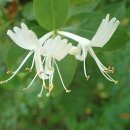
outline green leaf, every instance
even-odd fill
[[[57,62],[59,69],[61,73],[61,75],[65,84],[66,87],[69,86],[69,85],[71,82],[75,73],[77,65],[77,62],[75,58],[69,55],[66,57],[66,58],[58,62],[57,60]],[[54,83],[54,88],[52,92],[52,96],[55,96],[59,94],[63,91],[66,93],[61,83],[60,77],[59,77],[58,72],[55,67]],[[67,88],[70,89],[72,88]],[[68,92],[67,94],[69,94]]]
[[[68,12],[68,0],[34,0],[34,9],[37,21],[38,21],[41,26],[48,30],[55,30],[61,27],[65,22],[67,18]]]
[[[101,0],[95,0],[97,1],[91,0],[79,0],[81,1],[77,0],[71,0],[71,7],[69,11],[69,17],[71,17],[77,14],[79,14],[85,12],[91,12],[92,11],[99,5],[100,1]]]

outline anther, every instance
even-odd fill
[[[6,81],[0,81],[0,84],[8,83]]]
[[[89,74],[86,78],[87,82],[90,78],[90,75]]]
[[[118,81],[114,81],[115,84],[118,84]]]
[[[49,97],[51,92],[54,87],[54,85],[52,84],[50,84],[48,90],[49,88],[49,92],[47,93],[46,94],[47,97]]]
[[[115,69],[114,67],[110,67],[109,65],[109,67],[105,69],[105,71],[108,75],[110,73],[114,73]]]
[[[42,87],[46,89],[49,89],[49,86],[48,88],[43,80],[43,82]]]
[[[46,93],[46,96],[49,97],[50,97],[50,92]]]
[[[7,71],[7,74],[13,74],[13,71]]]
[[[24,70],[31,72],[32,72],[32,69],[31,68],[27,68]]]
[[[71,90],[66,90],[66,94],[67,93],[71,92]]]
[[[116,72],[115,71],[115,68],[113,66],[112,68],[112,73]]]
[[[46,89],[48,89],[50,88],[44,85],[42,86]]]
[[[40,94],[38,94],[38,97],[41,98],[43,96]]]

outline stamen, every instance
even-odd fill
[[[84,73],[87,81],[88,80],[90,79],[90,75],[87,75],[86,70],[85,59],[84,60]]]
[[[54,85],[52,84],[50,85],[49,86],[49,92],[47,93],[46,94],[47,97],[49,97],[51,92],[54,87]]]
[[[24,70],[31,72],[32,72],[32,69],[31,68],[27,68]]]
[[[33,59],[31,67],[31,71],[33,69],[35,61],[34,56]]]
[[[45,89],[49,89],[49,87],[45,86],[44,87]]]
[[[1,86],[2,84],[7,83],[7,81],[0,81]]]
[[[34,82],[37,76],[38,76],[38,72],[34,77],[30,84],[25,88],[23,88],[23,90],[27,90],[29,87],[30,89],[30,87]]]
[[[92,48],[88,48],[88,50],[91,55],[97,64],[97,65],[101,72],[104,76],[104,77],[110,81],[115,83],[116,84],[119,82],[115,80],[108,74],[110,73],[114,73],[114,67],[111,68],[111,67],[106,68],[100,61],[95,54]]]
[[[90,75],[89,74],[86,78],[87,82],[90,78]]]
[[[44,76],[43,78],[43,82],[42,86],[45,88],[47,88],[46,83],[45,85]]]
[[[43,82],[41,91],[38,95],[39,98],[43,97],[42,96],[43,89],[47,86],[46,85],[44,80],[44,76],[43,78]]]
[[[55,61],[54,59],[54,64],[55,64],[60,78],[62,85],[66,92],[67,93],[68,93],[72,90],[69,90],[66,88],[61,75],[59,68],[56,62]]]
[[[37,76],[38,76],[38,72],[34,77],[30,84],[29,83],[28,87],[22,89],[25,90],[31,87],[31,86],[34,82]],[[45,57],[42,62],[42,65],[44,63],[45,59]],[[42,73],[44,72],[40,72],[40,74]]]
[[[33,59],[32,64],[30,68],[28,67],[24,70],[31,72],[32,72],[32,71],[35,61],[34,56]]]
[[[24,59],[18,68],[14,71],[12,76],[6,80],[2,81],[0,81],[0,83],[3,83],[1,84],[6,83],[14,77],[19,71],[28,59],[32,54],[34,51],[33,49],[32,51],[30,51],[26,57]]]
[[[105,69],[105,72],[109,74],[110,73],[114,73],[115,69],[114,67],[110,67],[109,65],[109,67]]]
[[[42,88],[39,94],[38,95],[39,99],[40,98],[42,97],[42,93],[44,88],[42,84]]]
[[[86,64],[85,60],[86,62],[85,57],[86,57],[85,52],[86,54],[84,47],[82,46],[81,45],[83,52],[82,52],[84,56],[83,66],[84,68],[84,73],[87,81],[88,80],[90,79],[90,75],[87,75],[86,70]]]
[[[118,84],[118,81],[114,81],[115,84]]]

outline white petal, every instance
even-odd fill
[[[46,41],[45,42],[43,46],[43,48],[46,52],[46,56],[50,56],[58,60],[60,60],[64,58],[69,52],[72,46],[71,44],[67,44],[68,42],[68,40],[66,39],[61,40],[61,36],[57,36],[53,39],[54,38],[50,38]]]
[[[22,32],[22,29],[18,28],[19,27],[14,27],[14,31],[17,38],[18,40],[19,38],[20,43],[27,48],[31,49],[29,50],[34,49],[34,45],[31,43],[31,39],[29,39],[29,34],[25,32]]]
[[[52,59],[49,55],[46,59],[45,64],[45,73],[48,74],[52,74],[54,72],[54,68],[52,66]]]
[[[78,54],[79,51],[77,47],[73,46],[72,46],[69,52],[70,55],[74,55]]]
[[[50,55],[51,43],[52,45],[53,39],[51,38],[49,39],[44,43],[43,48],[44,49],[46,54],[43,55],[47,55],[45,56]],[[43,53],[44,53],[44,52],[43,51]]]
[[[53,55],[54,50],[58,47],[59,42],[61,42],[61,38],[62,37],[58,36],[54,38],[49,47],[50,49],[49,50],[49,54],[52,55]]]
[[[55,50],[54,50],[56,54],[57,52],[58,54],[59,50],[65,51],[60,48],[63,48],[67,46],[67,44],[68,40],[66,39],[62,39],[64,40],[60,40],[57,45],[56,47],[55,45]]]
[[[66,39],[62,39],[64,40],[60,40],[55,47],[54,49],[53,47],[52,56],[52,57],[58,60],[62,60],[69,52],[72,46],[72,44],[71,43],[67,44],[68,42],[68,40]]]
[[[106,29],[101,39],[102,43],[106,43],[107,42],[104,42],[109,40],[109,34],[114,34],[112,33],[111,33],[114,26],[115,20],[116,22],[116,18],[112,18],[106,27]]]
[[[48,78],[45,73],[45,69],[44,71],[41,59],[41,55],[40,52],[36,51],[35,50],[34,56],[36,69],[37,72],[39,77],[42,79],[45,78],[43,79],[47,79]]]
[[[104,30],[108,24],[109,20],[109,15],[107,15],[105,19],[103,19],[98,29],[93,38],[91,42],[91,45],[96,43],[100,43],[100,39],[103,37],[101,36],[105,34],[103,34],[101,33],[105,31]],[[102,34],[102,35],[101,35],[101,34]]]
[[[89,39],[81,37],[72,33],[63,31],[58,31],[58,33],[66,37],[78,42],[82,44],[83,45],[89,45],[90,41]]]
[[[40,47],[38,46],[39,42],[38,44],[38,39],[35,33],[31,30],[29,30],[25,24],[23,24],[21,25],[22,29],[21,27],[20,31],[22,34],[21,35],[25,41],[25,45],[26,44],[32,48],[34,49],[35,48]]]
[[[117,18],[112,18],[109,22],[109,15],[107,15],[106,19],[103,20],[96,33],[92,39],[90,45],[93,47],[103,47],[109,40],[115,31],[119,24],[119,21],[115,19]]]
[[[26,24],[22,23],[21,24],[21,29],[23,30],[27,30],[25,31],[29,30]]]
[[[77,45],[78,52],[75,56],[76,59],[82,61],[84,61],[87,55],[87,51],[85,46],[83,46],[80,44]]]
[[[53,56],[54,53],[59,46],[59,44],[61,41],[61,37],[59,36],[55,37],[54,39],[52,38],[48,39],[44,44],[43,47],[47,54],[45,55]]]
[[[34,49],[37,45],[37,43],[34,44],[34,42],[32,38],[32,36],[30,39],[30,34],[28,33],[32,30],[26,30],[28,29],[27,26],[24,28],[22,28],[14,27],[14,32],[15,32],[17,37],[22,43],[22,45],[23,43],[25,47],[26,46],[31,49]],[[21,24],[21,26],[22,26],[22,25]]]
[[[117,20],[113,25],[111,28],[111,29],[108,35],[107,35],[105,40],[104,43],[107,43],[110,39],[113,34],[119,25],[120,22]]]
[[[16,33],[14,33],[10,31],[11,30],[7,31],[7,33],[14,42],[16,42],[16,44],[23,48],[28,50],[32,50],[36,48],[40,48],[38,39],[36,35],[33,31],[29,30],[27,26],[23,23],[22,22],[21,27],[22,28],[14,27],[14,32]]]
[[[8,36],[20,47],[24,49],[31,50],[29,46],[28,48],[28,46],[24,44],[23,39],[22,41],[17,37],[15,33],[10,30],[8,30],[7,33]]]
[[[51,47],[53,46],[51,44],[50,46],[51,50],[52,50],[50,54],[52,57],[57,59],[57,55],[58,57],[60,55],[61,47],[66,45],[62,44],[62,40],[61,40],[57,42],[56,46]]]
[[[40,49],[41,47],[42,49],[42,45],[40,44],[38,39],[36,35],[33,31],[30,30],[29,33],[29,39],[31,39],[31,42],[35,47]]]
[[[68,44],[63,46],[63,43],[62,45],[59,49],[58,51],[57,49],[57,53],[56,53],[52,56],[59,61],[63,59],[67,54],[69,54],[70,51],[72,47],[72,45],[73,44],[69,43]]]

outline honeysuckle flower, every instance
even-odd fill
[[[101,72],[108,80],[117,83],[109,74],[114,72],[114,68],[109,67],[105,67],[97,57],[92,48],[93,47],[103,47],[109,40],[115,31],[118,26],[120,22],[115,18],[110,19],[109,21],[109,14],[108,14],[105,19],[103,19],[97,31],[94,36],[91,40],[82,37],[69,32],[61,31],[57,31],[55,34],[54,31],[48,33],[39,39],[37,37],[35,33],[31,30],[29,30],[27,26],[23,23],[21,24],[21,28],[15,27],[14,27],[13,31],[9,30],[7,31],[7,35],[20,47],[24,49],[29,50],[29,52],[20,65],[13,73],[12,71],[12,76],[6,80],[2,81],[0,81],[0,84],[6,83],[14,77],[20,70],[25,63],[31,56],[33,54],[34,54],[31,67],[25,69],[31,71],[35,65],[36,69],[36,73],[30,84],[25,88],[23,89],[28,89],[33,83],[38,76],[43,82],[41,90],[39,94],[38,93],[38,97],[41,97],[44,88],[48,90],[46,96],[50,96],[50,94],[54,86],[53,84],[53,80],[55,69],[57,69],[62,85],[66,92],[72,91],[67,89],[64,83],[58,66],[57,61],[61,61],[66,55],[71,54],[69,55],[74,55],[77,60],[83,61],[84,69],[84,73],[87,80],[90,78],[88,74],[87,76],[85,62],[88,52],[92,56]],[[70,42],[69,44],[67,39],[62,39],[61,36],[63,36],[78,42],[78,46],[72,46]],[[46,87],[45,80],[49,80],[49,85],[47,86]]]
[[[71,33],[69,32],[62,31],[58,31],[58,34],[62,35],[73,40],[74,40],[79,43],[77,46],[78,47],[72,47],[71,51],[70,49],[70,54],[74,54],[76,59],[84,62],[84,73],[87,79],[89,79],[89,75],[86,74],[85,60],[88,52],[89,52],[91,56],[92,56],[101,72],[106,78],[107,79],[112,82],[116,83],[119,81],[115,81],[112,77],[110,77],[109,73],[114,73],[114,68],[108,67],[108,68],[104,66],[101,62],[97,57],[92,48],[93,47],[103,47],[109,40],[117,28],[120,22],[115,18],[111,18],[113,19],[109,20],[109,14],[108,14],[105,19],[103,19],[97,31],[92,39],[92,40],[87,39]]]
[[[38,39],[35,33],[31,30],[29,30],[27,26],[23,23],[22,22],[21,27],[22,28],[14,27],[13,31],[9,30],[7,31],[7,35],[20,47],[24,49],[29,50],[29,52],[20,65],[12,74],[12,76],[6,80],[2,81],[0,81],[0,84],[6,83],[14,77],[19,71],[25,63],[30,57],[34,52],[34,55],[32,63],[31,68],[29,68],[27,69],[31,71],[32,67],[33,69],[33,67],[35,63],[37,74],[43,81],[43,86],[45,86],[45,81],[43,80],[48,79],[48,76],[45,74],[44,69],[42,65],[41,56],[42,50],[43,52],[42,43],[43,43],[50,37],[52,36],[53,32],[50,32],[45,35],[40,39],[38,41]]]
[[[48,89],[48,94],[47,92],[46,96],[50,96],[50,92],[51,92],[54,86],[53,84],[53,80],[55,69],[56,68],[58,72],[59,76],[61,80],[62,85],[66,92],[70,92],[72,90],[69,90],[66,88],[61,75],[58,65],[56,61],[59,61],[63,59],[70,51],[72,47],[72,44],[67,42],[69,41],[66,39],[61,39],[60,35],[55,37],[49,38],[43,45],[42,49],[43,49],[42,53],[41,53],[44,58],[43,63],[42,63],[44,67],[44,72],[48,77],[49,83],[48,87],[44,85],[42,88],[42,89],[39,95],[38,95],[40,98],[43,90],[43,88]],[[37,76],[37,74],[36,74],[33,79],[31,83],[27,88],[29,88],[36,78]]]
[[[22,48],[30,51],[24,59],[18,68],[13,72],[12,71],[12,76],[6,80],[2,81],[0,81],[0,84],[6,83],[14,77],[19,71],[32,54],[34,54],[31,67],[25,69],[28,70],[31,72],[31,69],[32,71],[34,64],[36,68],[36,74],[30,84],[25,88],[22,90],[28,89],[33,83],[37,77],[37,76],[42,79],[43,82],[41,91],[40,92],[37,97],[41,97],[44,87],[50,91],[45,95],[50,96],[50,93],[54,86],[53,85],[53,79],[54,71],[55,71],[54,67],[56,67],[57,70],[63,86],[66,92],[70,92],[71,91],[66,88],[61,75],[58,65],[55,60],[59,61],[63,59],[70,51],[72,47],[72,44],[67,42],[69,41],[66,39],[61,39],[61,37],[59,36],[53,37],[51,36],[55,33],[53,31],[46,34],[42,37],[39,40],[37,37],[35,33],[31,30],[29,30],[27,26],[23,23],[22,22],[21,27],[22,28],[14,27],[13,31],[9,30],[7,31],[7,35],[20,47]],[[49,79],[49,86],[47,87],[45,83],[45,80]],[[43,56],[43,61],[42,59]]]

